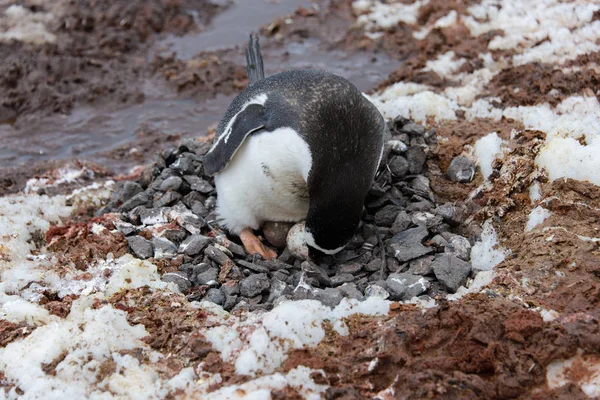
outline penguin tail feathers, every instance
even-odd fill
[[[250,85],[260,80],[264,79],[264,71],[262,55],[261,55],[259,42],[258,35],[255,33],[250,34],[249,45],[246,50],[247,72],[248,77]]]

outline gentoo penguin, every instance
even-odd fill
[[[253,231],[259,229],[264,222],[292,222],[306,220],[304,237],[311,256],[322,253],[335,255],[352,238],[358,226],[367,192],[370,188],[383,153],[384,119],[375,106],[353,85],[344,78],[319,70],[291,70],[264,78],[263,66],[257,37],[251,35],[249,47],[246,52],[249,86],[233,100],[217,128],[214,144],[204,158],[205,173],[214,176],[217,193],[217,212],[220,223],[232,234],[239,236],[249,254],[259,254],[266,259],[276,258],[277,253],[263,245]]]

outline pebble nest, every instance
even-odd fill
[[[218,226],[215,208],[217,195],[211,178],[203,174],[202,156],[210,149],[210,144],[189,139],[182,142],[178,148],[161,152],[152,166],[147,167],[137,181],[120,182],[109,203],[100,213],[114,212],[118,215],[117,228],[126,238],[131,252],[141,259],[177,259],[178,269],[163,274],[162,280],[176,283],[190,301],[210,300],[230,311],[263,309],[268,310],[283,300],[316,299],[328,306],[335,306],[345,297],[359,299],[375,296],[397,301],[409,300],[415,297],[432,298],[455,292],[474,273],[469,260],[472,241],[455,233],[468,214],[467,210],[450,203],[438,204],[431,189],[427,167],[427,157],[436,144],[436,132],[401,117],[389,122],[383,160],[366,199],[360,225],[354,237],[341,253],[326,257],[319,264],[295,258],[287,248],[278,250],[278,259],[268,260],[246,254],[243,247]],[[457,157],[446,172],[451,181],[468,182],[475,175],[475,165],[467,157]]]

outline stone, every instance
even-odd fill
[[[345,283],[338,287],[338,289],[342,294],[343,296],[348,298],[353,299],[361,300],[363,297],[362,293],[359,291],[354,283]]]
[[[167,178],[160,184],[160,190],[165,192],[169,190],[176,191],[180,188],[183,182],[182,178],[178,176],[171,176]]]
[[[338,289],[332,288],[318,289],[314,289],[314,294],[317,300],[318,300],[325,305],[332,308],[337,306],[341,301],[343,297],[342,293]]]
[[[429,289],[429,283],[425,278],[408,273],[400,273],[398,274],[392,274],[387,278],[386,283],[387,290],[390,294],[390,300],[401,301],[408,300],[425,292]]]
[[[300,287],[298,287],[293,291],[292,295],[292,299],[295,300],[312,300],[316,299],[316,297],[314,293],[314,289],[309,286],[306,287],[304,286]]]
[[[443,238],[440,234],[436,235],[431,239],[429,241],[431,244],[438,248],[443,249],[447,244],[447,242],[445,238]]]
[[[153,237],[152,240],[152,244],[154,248],[154,259],[170,258],[176,256],[177,252],[177,247],[174,243],[167,239],[162,237]]]
[[[331,284],[331,286],[336,287],[341,285],[344,283],[354,282],[354,277],[352,274],[346,273],[342,273],[340,274],[334,275],[334,276],[330,278]]]
[[[275,260],[258,260],[255,262],[267,268],[271,271],[276,271],[281,270],[286,271],[294,268],[294,266],[290,264],[282,262],[282,261],[278,259],[273,259]]]
[[[262,227],[262,231],[265,238],[271,245],[277,248],[282,248],[286,247],[286,242],[287,236],[294,223],[284,222],[265,222]]]
[[[228,262],[231,262],[231,259],[221,250],[212,245],[209,245],[204,251],[204,252],[210,259],[214,261],[220,265],[223,265]]]
[[[142,259],[146,259],[152,257],[154,253],[152,243],[148,240],[140,236],[126,237],[129,246],[131,250],[138,258]]]
[[[476,166],[474,162],[468,158],[463,156],[456,156],[451,162],[446,172],[447,177],[454,182],[467,183],[472,181],[475,176]]]
[[[192,191],[196,191],[203,194],[209,194],[214,191],[214,187],[208,182],[197,176],[193,175],[188,175],[184,177],[184,178],[189,185]]]
[[[432,269],[437,279],[451,292],[456,292],[461,285],[464,284],[471,270],[471,266],[469,262],[464,261],[453,255],[448,254],[437,255],[432,264]]]
[[[390,293],[384,288],[379,285],[375,284],[371,284],[366,287],[364,291],[365,293],[365,297],[377,297],[385,300],[389,298],[390,297]]]
[[[215,209],[216,207],[217,202],[217,198],[215,196],[211,196],[207,198],[204,203],[205,206],[209,211]]]
[[[200,201],[195,201],[190,208],[194,214],[202,217],[206,217],[207,216],[209,212],[205,205]]]
[[[142,224],[147,226],[161,224],[166,224],[168,221],[167,212],[167,208],[155,208],[153,209],[143,209],[140,213],[140,219]]]
[[[404,133],[406,133],[410,135],[424,135],[426,131],[425,127],[422,126],[413,122],[409,122],[405,124],[402,127],[400,131]]]
[[[232,296],[227,296],[225,301],[223,305],[223,308],[226,310],[233,310],[233,309],[236,305],[238,301],[238,296],[234,295]]]
[[[466,218],[466,211],[461,207],[456,206],[450,203],[448,203],[438,206],[434,209],[434,213],[441,216],[445,221],[454,225],[458,225],[462,223]]]
[[[207,285],[214,281],[216,281],[218,277],[219,271],[219,269],[214,267],[209,267],[202,272],[197,273],[194,277],[194,283],[198,284],[199,285]],[[207,265],[209,264],[204,264]]]
[[[447,244],[444,251],[445,253],[454,255],[459,258],[465,261],[469,261],[470,259],[471,245],[467,238],[457,235],[453,235],[447,240]]]
[[[402,141],[393,139],[395,140],[388,140],[387,144],[392,152],[396,154],[400,154],[404,153],[407,149],[408,148],[406,144]]]
[[[331,286],[331,281],[327,273],[324,269],[310,261],[304,261],[301,265],[301,270],[308,278],[312,278],[316,280],[320,285],[325,286]]]
[[[412,180],[409,185],[413,190],[423,195],[428,196],[430,191],[430,183],[429,179],[422,175],[419,175]]]
[[[176,284],[181,292],[185,292],[192,288],[192,284],[185,274],[176,270],[175,272],[170,272],[165,274],[160,278],[164,282],[171,282]]]
[[[422,241],[428,234],[427,230],[423,225],[418,227],[409,229],[395,235],[390,240],[388,246],[390,253],[401,263],[403,263],[430,253],[433,251],[433,248],[424,246],[422,245]]]
[[[143,189],[141,185],[135,182],[131,181],[124,181],[117,190],[116,189],[113,195],[113,200],[122,203],[127,201],[143,191]]]
[[[288,248],[286,247],[283,251],[278,257],[277,260],[283,262],[281,263],[289,264],[293,263],[293,262],[295,258],[294,256]]]
[[[173,204],[180,200],[182,197],[182,195],[174,191],[170,190],[161,195],[153,201],[153,206],[154,208],[158,208],[168,206]]]
[[[426,201],[411,202],[411,203],[407,205],[406,210],[408,212],[428,212],[433,208],[433,204],[431,202],[424,200]]]
[[[393,235],[397,234],[397,233],[405,231],[411,224],[411,218],[406,211],[401,211],[397,214],[396,218],[391,226],[390,231]]]
[[[114,224],[117,230],[125,236],[127,236],[137,232],[138,228],[134,225],[130,223],[118,219],[114,221]]]
[[[278,279],[272,279],[268,297],[267,302],[272,303],[278,298],[285,295],[292,295],[293,293],[292,288],[285,282]]]
[[[408,148],[405,156],[408,163],[408,170],[411,175],[415,175],[421,173],[424,167],[426,160],[426,154],[421,146],[412,146]]]
[[[178,252],[192,257],[197,255],[201,253],[211,241],[211,238],[199,234],[195,234],[190,236],[181,243],[178,249]]]
[[[372,260],[367,264],[363,267],[365,271],[372,272],[378,271],[382,268],[383,264],[381,259],[377,258],[377,259]]]
[[[205,222],[196,215],[191,212],[183,203],[179,202],[168,210],[168,218],[176,223],[180,226],[185,229],[192,234],[201,234],[201,228],[205,226]]]
[[[199,202],[203,203],[205,202],[207,198],[203,195],[195,191],[192,191],[186,195],[182,198],[182,202],[183,202],[185,206],[191,209],[193,205],[195,202]]]
[[[261,265],[249,262],[243,260],[239,260],[238,259],[237,264],[252,271],[252,272],[259,273],[267,273],[270,269],[266,267]]]
[[[410,261],[408,273],[415,275],[429,275],[433,272],[432,269],[432,264],[435,257],[433,256],[426,256]]]
[[[240,295],[247,297],[253,297],[260,294],[270,288],[271,282],[266,274],[254,274],[240,281]]]
[[[183,156],[174,161],[169,167],[183,175],[192,174],[196,168],[195,163],[192,159],[188,157]]]
[[[339,266],[336,271],[338,274],[343,273],[351,274],[353,275],[359,272],[362,268],[361,264],[359,263],[354,262],[352,263],[346,263]]]
[[[207,292],[203,300],[208,301],[209,301],[218,305],[224,305],[226,301],[226,297],[219,288],[212,288],[207,291]]]
[[[381,226],[390,227],[394,222],[398,214],[401,210],[401,208],[397,206],[393,205],[387,205],[375,213],[375,217],[374,215],[376,225]]]
[[[126,212],[130,211],[139,206],[146,205],[150,202],[150,196],[146,192],[142,192],[137,194],[131,198],[121,205],[120,210]]]
[[[435,215],[431,213],[419,211],[412,214],[411,218],[411,222],[415,225],[420,226],[424,226],[431,229],[432,226],[436,226],[442,223],[443,219],[441,216]]]
[[[392,158],[389,163],[388,166],[393,177],[400,179],[403,179],[408,173],[410,168],[409,163],[406,158],[398,155]]]

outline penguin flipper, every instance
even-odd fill
[[[205,173],[210,176],[217,174],[227,166],[237,151],[249,135],[262,129],[266,126],[265,110],[263,105],[259,104],[249,104],[244,110],[237,114],[217,139],[215,143],[203,159]]]

